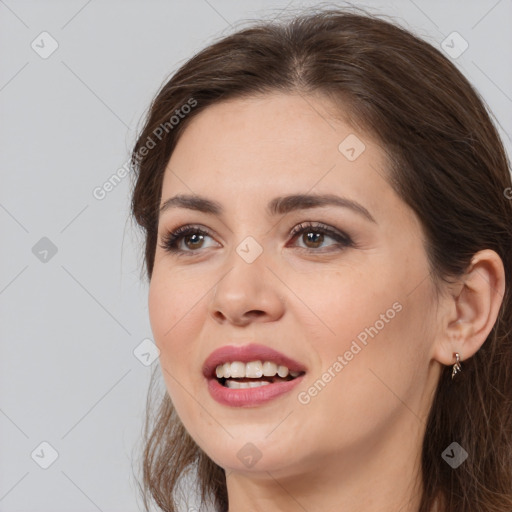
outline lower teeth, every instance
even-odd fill
[[[239,382],[234,380],[229,379],[225,381],[224,386],[233,389],[239,389],[252,388],[264,386],[270,384],[270,382],[266,381],[243,382]]]
[[[294,379],[290,376],[283,378],[276,376],[269,380],[250,380],[246,379],[242,380],[232,379],[218,379],[221,384],[225,387],[233,389],[244,389],[265,386],[277,382],[285,381]]]

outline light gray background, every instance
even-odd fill
[[[0,131],[1,165],[0,212],[1,235],[0,300],[1,359],[0,367],[0,512],[141,511],[132,470],[136,467],[149,374],[159,360],[146,367],[133,353],[142,341],[152,337],[147,316],[147,283],[140,279],[141,241],[128,221],[130,176],[99,201],[91,193],[125,163],[145,109],[162,83],[178,66],[217,36],[231,32],[244,19],[279,15],[280,9],[291,10],[318,2],[207,0],[179,1],[116,1],[112,0],[32,1],[0,0]],[[437,46],[453,31],[458,31],[470,46],[455,62],[480,92],[501,125],[500,130],[510,156],[512,127],[512,0],[440,1],[405,0],[360,2],[375,12],[395,16],[398,21]],[[30,45],[45,30],[58,42],[58,49],[44,60]],[[31,249],[45,236],[58,248],[55,255],[43,253]],[[58,458],[46,469],[39,467],[52,456],[44,441],[58,451]]]

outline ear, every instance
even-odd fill
[[[465,275],[460,278],[455,285],[450,286],[450,292],[446,298],[440,299],[438,332],[433,349],[433,358],[444,365],[453,365],[455,361],[455,353],[459,354],[461,362],[473,356],[485,342],[495,323],[502,303],[505,290],[505,274],[502,260],[496,252],[487,248],[475,254]]]

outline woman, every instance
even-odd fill
[[[501,141],[476,91],[441,52],[394,24],[363,14],[330,9],[302,15],[283,25],[262,22],[217,41],[183,65],[156,96],[132,155],[136,179],[132,201],[133,215],[145,232],[145,259],[149,285],[149,314],[166,388],[155,420],[147,419],[144,464],[145,506],[151,497],[164,511],[176,511],[174,495],[187,471],[196,471],[202,502],[219,511],[305,510],[309,511],[508,512],[512,509],[511,424],[512,310],[512,204],[505,193],[511,186],[508,163]]]

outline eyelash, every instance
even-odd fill
[[[211,233],[207,230],[198,226],[190,225],[185,225],[165,234],[162,238],[161,248],[167,252],[179,255],[192,255],[200,251],[178,249],[178,245],[181,240],[187,236],[195,234],[200,235],[204,235],[212,237]],[[346,234],[319,223],[304,222],[296,226],[289,234],[293,239],[306,232],[310,231],[319,234],[327,235],[335,240],[337,243],[329,247],[345,248],[354,246],[352,239]],[[310,248],[298,247],[308,252],[313,252],[322,253],[327,251],[318,250]]]

